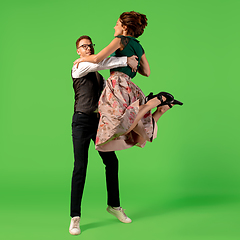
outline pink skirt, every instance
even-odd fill
[[[96,149],[99,151],[113,151],[126,149],[135,146],[144,147],[147,141],[141,136],[132,131],[127,134],[126,133],[133,123],[139,111],[139,106],[145,104],[145,96],[139,87],[132,82],[129,76],[121,72],[112,72],[106,83],[106,87],[103,91],[99,100],[99,106],[100,120],[99,122],[96,140]],[[139,121],[138,125],[144,130],[151,141],[157,136],[157,125],[152,117],[151,110],[144,115],[144,117]]]

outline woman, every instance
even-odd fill
[[[99,108],[100,118],[96,140],[96,149],[100,151],[112,151],[124,149],[137,145],[141,147],[145,146],[146,141],[152,141],[156,136],[157,127],[155,123],[173,104],[183,104],[175,100],[171,94],[165,92],[161,92],[154,96],[152,93],[146,98],[140,88],[130,80],[137,74],[133,72],[129,66],[114,69],[111,69],[111,75],[106,84],[99,101]],[[109,45],[97,54],[81,58],[75,61],[74,64],[85,61],[98,63],[113,53],[117,56],[128,56],[137,55],[139,63],[138,72],[145,76],[150,76],[150,68],[146,56],[142,47],[136,38],[143,34],[144,29],[147,25],[147,19],[145,15],[133,11],[122,13],[116,23],[114,37],[115,37]],[[155,113],[152,116],[151,109],[158,107]]]

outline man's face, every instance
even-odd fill
[[[79,41],[78,50],[77,48],[77,53],[78,53],[80,57],[84,57],[94,54],[94,47],[92,46],[93,47],[89,46],[93,43],[88,39],[83,39]]]

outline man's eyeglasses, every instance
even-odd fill
[[[94,44],[84,44],[80,46],[79,45],[78,50],[80,47],[84,47],[82,48],[86,50],[89,48],[87,47],[92,48],[96,45]]]

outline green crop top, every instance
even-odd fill
[[[120,35],[115,37],[121,38],[121,42],[124,48],[121,50],[119,49],[114,52],[111,56],[121,57],[124,56],[130,57],[133,55],[137,55],[138,57],[138,65],[140,62],[140,60],[142,56],[144,53],[144,51],[138,40],[134,38],[129,36],[124,36]],[[114,68],[110,70],[111,72],[116,71],[122,72],[126,74],[130,77],[132,78],[135,77],[136,73],[137,72],[132,72],[132,69],[128,66],[124,67],[120,67]]]

